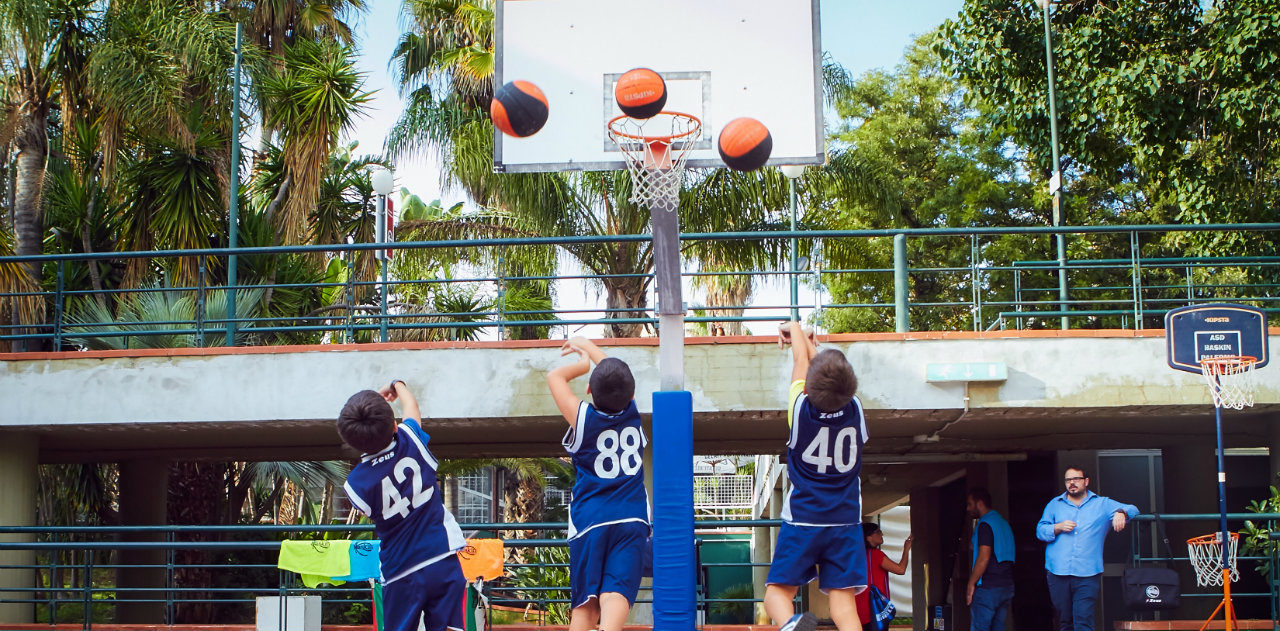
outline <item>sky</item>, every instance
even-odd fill
[[[904,49],[915,37],[932,29],[959,12],[963,0],[820,0],[821,46],[856,77],[872,69],[891,69],[901,61]],[[355,24],[360,54],[358,68],[365,76],[364,89],[374,93],[366,117],[359,121],[347,140],[359,141],[358,153],[381,153],[385,137],[404,107],[387,64],[405,25],[401,17],[401,0],[369,0],[370,10]],[[426,156],[397,161],[396,178],[397,189],[406,188],[426,201],[441,199],[446,206],[466,199],[460,191],[442,190],[438,169]],[[557,289],[557,307],[564,309],[603,303],[593,288],[562,281]],[[754,301],[757,305],[786,304],[786,288],[779,283],[767,283],[757,291]],[[800,304],[814,304],[817,298],[810,289],[801,292]],[[752,323],[752,332],[763,333],[772,330],[774,325]],[[782,309],[761,311],[756,315],[772,315],[786,313]],[[698,298],[685,289],[686,302],[696,303]],[[578,333],[590,335],[595,331],[587,329]]]

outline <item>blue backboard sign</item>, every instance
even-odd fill
[[[1269,360],[1266,313],[1259,309],[1239,304],[1215,303],[1184,307],[1167,311],[1165,322],[1169,367],[1195,373],[1202,373],[1201,359],[1228,356],[1249,356],[1257,359],[1256,368],[1264,367]]]

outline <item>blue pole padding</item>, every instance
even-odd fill
[[[654,631],[692,631],[696,624],[696,561],[694,548],[693,471],[693,421],[691,392],[685,391],[660,391],[653,393],[653,526],[654,548],[653,575]]]

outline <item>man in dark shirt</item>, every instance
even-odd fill
[[[971,631],[1003,631],[1005,618],[1014,592],[1013,567],[1015,549],[1012,531],[1006,520],[991,508],[991,496],[986,489],[977,486],[967,493],[966,509],[969,516],[978,520],[972,536],[972,562],[967,591],[967,603],[970,607]]]

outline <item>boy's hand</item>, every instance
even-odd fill
[[[397,393],[392,385],[387,385],[378,390],[378,394],[382,396],[387,402],[394,402],[397,398]]]
[[[779,327],[779,331],[778,342],[779,348],[783,348],[791,343],[791,339],[790,322],[784,322]]]

